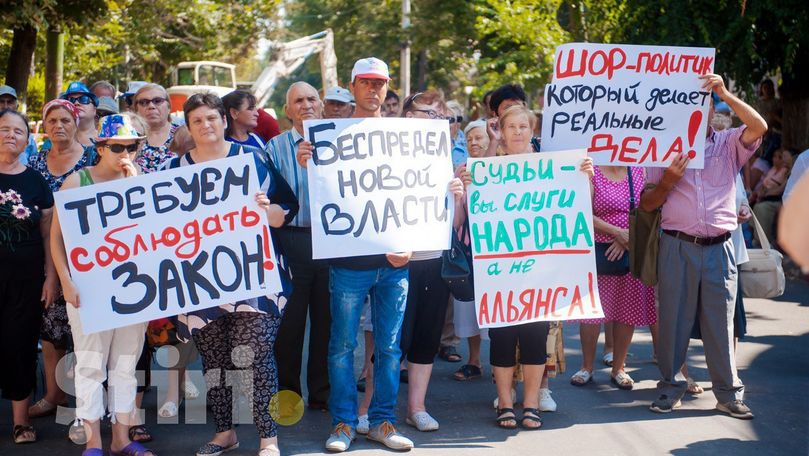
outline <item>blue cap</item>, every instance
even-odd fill
[[[6,85],[0,85],[0,95],[9,95],[16,99],[18,98],[17,95],[16,91],[13,87]]]
[[[67,99],[69,95],[78,94],[82,94],[90,96],[93,101],[94,106],[98,106],[98,98],[89,90],[85,84],[79,81],[71,82],[68,87],[67,90],[60,95],[60,99]]]

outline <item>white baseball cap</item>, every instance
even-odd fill
[[[390,80],[389,71],[387,64],[378,58],[372,57],[361,59],[356,61],[352,70],[351,77],[352,83],[356,78],[377,79]]]
[[[329,100],[341,102],[346,103],[350,103],[354,101],[351,93],[347,90],[338,86],[336,86],[328,89],[324,98],[324,100]]]

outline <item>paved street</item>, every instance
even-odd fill
[[[610,386],[608,369],[602,365],[596,373],[595,383],[579,389],[568,384],[569,376],[578,369],[580,361],[577,324],[565,326],[565,344],[568,364],[566,372],[550,382],[560,411],[544,414],[544,429],[538,432],[501,430],[495,427],[491,402],[495,395],[488,366],[484,370],[484,378],[460,384],[449,377],[459,365],[438,360],[428,399],[429,412],[442,424],[438,432],[421,434],[403,423],[399,428],[416,442],[415,455],[579,454],[596,455],[642,455],[665,454],[684,455],[723,454],[736,456],[760,454],[775,455],[807,455],[809,387],[809,283],[790,281],[785,295],[775,300],[746,300],[748,319],[748,336],[739,346],[738,361],[740,375],[746,385],[747,399],[757,418],[751,421],[740,421],[712,411],[715,404],[700,343],[692,344],[689,359],[691,373],[707,390],[704,395],[684,399],[682,408],[669,415],[657,415],[647,409],[655,395],[656,367],[652,362],[651,338],[645,329],[637,333],[631,351],[627,369],[636,381],[635,390],[629,393]],[[2,401],[0,407],[0,456],[81,454],[81,449],[68,441],[66,427],[55,424],[52,417],[35,421],[41,442],[23,447],[12,445],[10,403]],[[154,389],[146,398],[148,421],[155,440],[150,446],[160,455],[189,455],[212,435],[214,424],[155,425],[156,399]],[[330,426],[329,414],[308,411],[297,425],[280,428],[280,442],[283,453],[301,455],[320,454]],[[257,434],[250,424],[238,427],[242,448],[227,455],[252,455],[257,451]],[[352,454],[381,454],[380,446],[360,438],[352,448]],[[404,417],[407,388],[403,385],[400,394],[399,416]]]

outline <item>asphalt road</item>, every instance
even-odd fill
[[[757,416],[753,421],[736,420],[713,410],[715,405],[700,343],[693,343],[689,355],[690,374],[706,388],[706,393],[683,400],[683,407],[668,415],[653,414],[647,407],[655,397],[655,383],[659,374],[653,361],[651,339],[646,329],[638,330],[631,349],[627,369],[636,382],[634,392],[621,391],[609,384],[609,369],[603,366],[597,370],[594,383],[581,389],[568,384],[570,374],[578,370],[580,360],[577,324],[565,326],[565,345],[568,363],[567,371],[551,381],[551,389],[560,409],[554,413],[545,413],[543,430],[535,432],[502,430],[495,427],[492,406],[495,390],[489,379],[490,369],[486,365],[483,379],[460,383],[449,378],[458,365],[437,360],[428,396],[428,410],[442,424],[438,432],[421,433],[402,423],[399,430],[416,442],[415,455],[497,455],[534,454],[641,455],[673,454],[678,455],[807,455],[809,446],[809,413],[809,284],[802,281],[789,281],[786,295],[773,300],[746,300],[748,319],[748,335],[739,345],[737,357],[740,375],[746,386],[746,400]],[[192,455],[213,433],[212,419],[206,425],[181,412],[179,422],[196,421],[184,424],[156,424],[156,392],[151,390],[145,401],[148,422],[155,439],[151,446],[160,455]],[[11,406],[6,400],[0,402],[0,456],[79,455],[83,449],[66,439],[67,427],[55,423],[53,417],[35,420],[40,442],[20,447],[11,442]],[[307,410],[301,421],[292,426],[280,428],[279,435],[283,455],[321,454],[330,428],[328,413]],[[256,455],[258,439],[252,424],[238,426],[242,448],[227,455]],[[351,454],[380,454],[382,447],[361,437],[351,448]],[[402,386],[399,399],[399,416],[403,420],[407,386]],[[202,411],[201,400],[187,402]],[[484,344],[484,357],[489,348]]]

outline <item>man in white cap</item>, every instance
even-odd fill
[[[413,441],[399,434],[395,427],[401,351],[399,346],[400,330],[404,316],[408,287],[408,264],[412,252],[333,259],[330,268],[331,297],[330,302],[332,318],[328,357],[330,388],[329,407],[334,427],[326,444],[326,449],[335,452],[346,451],[356,437],[358,421],[357,393],[354,376],[354,353],[360,318],[367,294],[372,293],[371,305],[374,318],[375,360],[373,375],[374,395],[368,412],[370,428],[367,437],[392,449],[406,451],[413,448]],[[388,66],[381,60],[371,57],[358,60],[352,70],[350,87],[356,103],[353,118],[382,117],[381,108],[387,93],[389,77]],[[298,163],[305,168],[312,155],[312,144],[303,140],[298,147]]]
[[[338,86],[327,89],[324,99],[324,118],[328,119],[337,118],[349,118],[353,113],[354,108],[352,104],[353,100],[351,93],[347,90]]]

